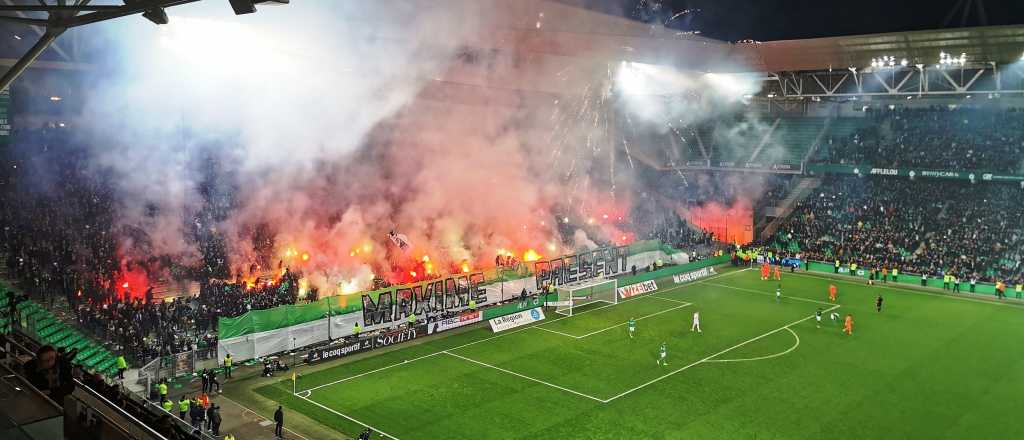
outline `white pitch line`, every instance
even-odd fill
[[[725,288],[746,292],[754,293],[764,295],[773,296],[773,294],[753,289],[750,289],[732,286],[714,283],[708,283],[708,285]],[[831,306],[836,304],[827,302],[794,296],[783,296],[784,299],[788,299],[802,301]]]
[[[692,304],[687,302],[664,297],[656,296],[657,294],[656,293],[649,296],[652,298],[661,300],[666,301],[684,304]]]
[[[218,399],[223,399],[230,402],[246,411],[251,412],[261,419],[269,420],[253,410],[232,399],[221,394],[216,397]],[[304,440],[308,440],[307,438],[296,432],[286,427],[283,428],[283,429],[294,434],[300,438]],[[243,416],[245,414],[243,411]]]
[[[579,337],[575,335],[554,330],[548,329],[544,327],[537,325],[539,326],[534,326],[533,328],[549,332],[568,337],[578,339]]]
[[[815,314],[788,324],[784,326],[738,344],[670,372],[631,389],[621,393],[603,401],[604,403],[608,403],[612,401],[678,373],[696,365],[700,364],[720,355],[783,330],[789,327],[810,319],[814,318]],[[824,312],[828,312],[840,307],[839,305],[835,305]]]
[[[414,358],[401,362],[337,380],[301,391],[311,391],[351,380],[381,371],[441,354],[447,350],[455,350],[527,330],[540,325],[544,325],[559,321],[564,319],[571,318],[571,316],[564,316],[548,321],[542,321],[538,324],[531,325],[522,327],[518,329],[505,332],[486,338],[461,345]],[[675,286],[647,296],[662,299],[667,299],[655,296],[661,293],[667,293],[678,289],[687,287],[698,284],[702,284],[713,279],[752,270],[747,268],[716,275],[708,278],[702,281],[698,281]],[[608,307],[629,302],[627,301],[617,303],[599,307],[576,314],[579,315],[598,310]]]
[[[651,314],[636,318],[637,321],[652,317],[669,312],[692,305],[691,303],[683,303],[683,304]],[[579,336],[574,337],[577,339],[581,339],[601,333],[628,324],[628,322],[625,322]]]
[[[596,401],[604,403],[602,399],[551,383],[512,371],[463,356],[446,351],[444,353],[457,358],[509,374],[538,383]]]
[[[302,399],[319,407],[335,414],[358,424],[371,429],[383,436],[396,440],[398,440],[398,438],[380,430],[377,428],[362,422],[319,403],[309,398],[298,396]]]
[[[791,328],[787,327],[786,328],[796,339],[796,343],[788,349],[782,352],[769,355],[752,358],[730,359],[710,359],[705,362],[736,362],[755,361],[769,359],[785,355],[795,350],[800,344],[800,338]]]

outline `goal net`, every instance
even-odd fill
[[[563,315],[572,316],[575,310],[588,304],[599,302],[617,304],[617,280],[613,279],[595,279],[581,282],[562,285],[556,288],[558,298],[555,312]]]

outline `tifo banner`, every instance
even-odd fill
[[[690,282],[716,274],[713,267],[706,267],[699,270],[691,272],[674,275],[673,278],[674,283],[679,284]]]
[[[439,320],[435,322],[428,323],[427,328],[427,333],[431,334],[456,328],[482,321],[482,312],[478,311],[474,311],[470,312],[465,312],[461,313],[456,316]]]
[[[347,343],[341,346],[335,346],[311,350],[307,356],[307,363],[313,363],[335,359],[354,354],[362,351],[371,349],[373,345],[372,341],[368,338],[364,338],[354,342]]]
[[[527,311],[524,311],[513,314],[491,319],[489,323],[492,329],[495,333],[536,322],[545,319],[542,308],[538,307]]]
[[[654,280],[649,280],[643,282],[622,287],[616,289],[621,299],[624,299],[656,291],[658,288]]]
[[[555,286],[597,278],[603,276],[612,276],[627,271],[628,246],[623,246],[597,249],[573,255],[565,256],[546,261],[535,262],[536,286],[538,290],[542,289],[545,285],[550,284]]]
[[[429,316],[445,312],[461,310],[467,308],[472,300],[477,306],[482,306],[488,301],[486,291],[481,286],[485,280],[482,272],[457,276],[434,280],[414,285],[399,286],[372,292],[362,295],[362,307],[364,327],[369,330],[375,326],[382,327],[390,326],[393,322],[401,322],[407,315]]]

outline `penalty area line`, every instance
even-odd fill
[[[766,337],[800,323],[814,318],[815,315],[811,315],[788,324],[779,328],[747,340],[677,369],[621,393],[603,401],[604,403],[608,403],[622,397],[648,386],[667,378],[692,367],[708,361],[718,356]],[[829,312],[840,307],[838,304],[824,311]]]
[[[457,358],[486,367],[493,369],[541,384],[567,392],[599,402],[604,403],[602,399],[564,387],[557,385],[538,379],[518,373],[493,365],[473,359],[446,351],[444,353]]]
[[[398,438],[383,431],[377,428],[362,422],[324,405],[309,398],[300,396],[297,393],[296,396],[325,410],[342,417],[362,426],[367,427],[385,437],[398,440]]]

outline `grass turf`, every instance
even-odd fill
[[[757,271],[740,271],[681,286],[659,279],[659,291],[609,307],[590,306],[570,319],[551,313],[539,325],[493,334],[487,326],[302,375],[297,390],[313,390],[304,398],[293,396],[290,379],[256,389],[257,393],[347,435],[356,435],[365,423],[396,438],[607,438],[794,439],[839,436],[849,438],[1024,438],[1024,425],[1013,422],[1011,402],[1024,393],[1024,383],[1012,373],[1024,368],[1017,332],[1024,327],[1024,307],[982,301],[970,301],[817,276],[783,274],[783,301],[774,300],[775,282],[759,281]],[[854,336],[842,335],[839,324],[827,320],[817,329],[811,317],[817,308],[828,309],[826,288],[831,282],[839,285],[839,312],[854,314]],[[689,332],[693,311],[701,311],[703,334]],[[659,345],[667,342],[669,366],[655,365]],[[638,318],[637,338],[630,340],[624,324],[631,317]],[[886,297],[882,314],[874,310],[876,295]]]

